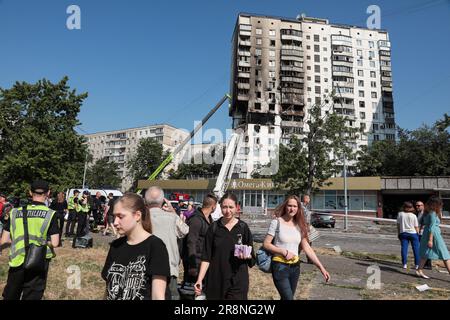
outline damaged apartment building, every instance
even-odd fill
[[[230,111],[233,129],[243,128],[246,133],[243,144],[236,161],[236,168],[240,178],[250,178],[255,169],[268,163],[279,143],[287,143],[292,134],[298,135],[309,130],[305,124],[308,113],[308,108],[315,104],[320,104],[328,111],[345,115],[349,126],[361,128],[364,132],[357,142],[357,146],[366,145],[378,140],[395,140],[396,136],[392,90],[391,55],[389,36],[385,30],[373,30],[355,26],[330,24],[328,20],[301,16],[296,19],[240,14],[237,19],[232,41],[233,49],[232,53],[231,84],[232,101]],[[325,98],[334,91],[336,95],[330,99]]]

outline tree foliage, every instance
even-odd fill
[[[346,119],[342,116],[333,112],[324,112],[324,105],[316,104],[310,108],[308,118],[305,122],[309,130],[298,137],[292,136],[288,145],[280,145],[279,156],[279,171],[272,178],[277,188],[287,188],[290,194],[312,193],[320,187],[324,185],[325,181],[342,170],[342,157],[345,152],[349,160],[354,159],[354,154],[352,146],[358,135],[359,129],[346,126]]]
[[[375,142],[369,147],[364,148],[358,155],[358,176],[441,176],[450,175],[450,135],[447,129],[450,125],[448,115],[444,115],[444,119],[438,121],[432,126],[422,125],[419,129],[412,130],[398,129],[398,134],[399,138],[397,142],[391,141],[379,141]]]
[[[77,185],[81,185],[83,176],[84,162],[87,149],[84,143],[84,137],[78,135],[74,128],[80,124],[77,117],[83,102],[87,98],[87,93],[78,94],[67,85],[68,78],[64,77],[60,82],[54,84],[45,79],[41,80],[34,84],[23,82],[16,82],[11,89],[0,88],[0,184],[7,193],[19,196],[25,196],[31,181],[39,178],[49,181],[53,190],[60,190]]]
[[[103,158],[97,160],[92,166],[88,168],[86,175],[86,181],[87,185],[91,188],[102,188],[106,187],[111,188],[119,188],[121,183],[121,178],[117,172],[119,168],[117,163],[113,162],[110,162],[108,158]]]
[[[214,177],[218,175],[220,171],[224,157],[224,153],[225,149],[222,147],[213,147],[206,152],[200,153],[195,154],[191,159],[190,163],[181,163],[178,167],[176,171],[172,170],[169,174],[169,179],[178,179],[201,178],[209,178]]]
[[[132,156],[127,162],[127,167],[129,171],[129,174],[133,181],[132,190],[136,189],[138,180],[144,180],[148,178],[159,166],[168,155],[169,153],[163,151],[163,147],[161,143],[151,137],[140,139],[136,152]]]

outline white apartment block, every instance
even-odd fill
[[[387,31],[370,29],[346,25],[330,24],[328,20],[302,16],[297,19],[288,19],[276,17],[240,14],[237,20],[233,37],[231,91],[233,99],[230,110],[234,128],[242,127],[246,130],[245,144],[241,151],[237,162],[239,166],[238,171],[241,178],[250,178],[251,174],[258,164],[263,165],[269,162],[272,144],[287,143],[291,134],[300,134],[308,130],[304,122],[308,116],[308,109],[315,104],[322,104],[324,111],[339,113],[347,116],[347,125],[365,130],[355,146],[367,145],[376,140],[395,140],[396,136],[392,92],[391,59],[390,43]],[[335,99],[326,99],[334,91]]]
[[[119,167],[118,173],[122,178],[122,190],[127,190],[133,185],[126,166],[127,161],[132,157],[136,150],[141,139],[151,137],[160,142],[165,150],[173,151],[176,146],[182,142],[185,138],[189,136],[189,133],[169,125],[164,124],[134,128],[102,132],[85,135],[90,153],[93,157],[93,162],[105,157],[117,163]],[[179,155],[166,169],[176,169],[181,157]]]

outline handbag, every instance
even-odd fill
[[[33,243],[29,245],[29,237],[27,215],[27,206],[25,205],[22,210],[23,216],[24,233],[25,251],[25,258],[23,266],[25,270],[35,272],[37,273],[45,271],[46,265],[46,259],[47,245],[37,245]]]
[[[272,264],[271,266],[272,258],[272,253],[265,249],[263,245],[257,250],[256,255],[256,262],[260,270],[266,273],[270,273],[272,269]],[[274,238],[273,237],[272,243],[274,243],[280,229],[280,222],[277,218],[277,225]]]
[[[308,238],[310,242],[312,242],[316,240],[320,237],[320,233],[311,225],[310,224]]]

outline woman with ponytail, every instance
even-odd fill
[[[169,259],[167,250],[162,240],[152,234],[152,226],[149,212],[143,199],[138,195],[131,193],[126,193],[123,197],[119,198],[114,205],[114,226],[121,237],[112,242],[102,273],[102,277],[106,282],[106,299],[111,300],[164,300],[168,277],[170,276]]]

